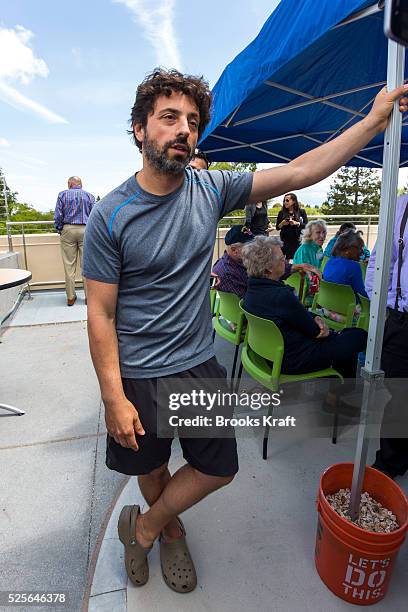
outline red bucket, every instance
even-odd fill
[[[367,491],[373,498],[395,514],[400,528],[390,533],[378,533],[365,531],[338,515],[329,504],[326,497],[342,488],[351,488],[353,469],[353,463],[340,463],[332,466],[325,471],[321,478],[317,501],[318,519],[315,556],[316,568],[322,580],[331,591],[347,602],[360,605],[368,605],[379,602],[386,594],[398,552],[404,541],[408,527],[408,501],[404,493],[396,483],[382,473],[370,467],[366,467],[363,484],[363,491]]]

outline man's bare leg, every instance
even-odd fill
[[[167,462],[147,475],[140,475],[138,478],[138,484],[144,498],[151,508],[158,499],[171,478]],[[181,531],[178,522],[174,516],[163,529],[163,535],[165,536],[165,540],[169,542],[180,537],[181,535]]]
[[[177,471],[167,482],[161,494],[146,513],[138,516],[136,530],[136,538],[141,545],[146,548],[150,546],[164,528],[170,523],[173,531],[173,526],[177,528],[176,516],[195,504],[212,492],[231,482],[234,476],[222,477],[206,475],[186,464]],[[147,495],[157,490],[150,479],[144,482]],[[165,475],[161,477],[166,479]]]

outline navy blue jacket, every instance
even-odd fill
[[[291,373],[303,368],[309,356],[316,351],[316,338],[320,332],[319,326],[315,323],[314,318],[299,301],[294,292],[293,288],[279,281],[275,281],[270,279],[249,277],[247,291],[244,298],[244,308],[250,313],[263,318],[272,320],[279,328],[283,336],[285,349],[282,367],[282,373]]]

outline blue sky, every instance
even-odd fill
[[[127,124],[137,85],[155,65],[175,67],[185,72],[204,75],[213,87],[226,64],[254,38],[279,0],[234,0],[196,2],[180,0],[38,0],[0,0],[0,165],[4,169],[10,187],[19,192],[19,198],[42,210],[54,207],[57,193],[66,187],[66,177],[75,174],[81,176],[85,188],[97,195],[103,196],[142,166],[140,155],[126,134]],[[298,193],[301,200],[310,204],[320,203],[324,199],[328,185],[328,181]]]

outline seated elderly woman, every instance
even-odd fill
[[[293,258],[293,264],[300,264],[307,263],[319,268],[320,268],[323,257],[323,251],[322,246],[326,238],[327,232],[327,227],[325,222],[320,219],[316,219],[308,222],[302,233],[302,243],[296,251]],[[309,307],[312,302],[310,279],[306,278],[306,295],[305,302]],[[318,286],[317,284],[316,291]]]
[[[364,241],[360,232],[350,229],[340,234],[332,251],[332,256],[327,262],[323,274],[323,279],[329,282],[350,285],[355,292],[357,301],[359,301],[357,295],[358,294],[368,297],[365,288],[361,267],[359,262],[364,246]]]
[[[361,266],[359,260],[364,247],[364,241],[359,231],[350,229],[340,234],[336,241],[335,245],[332,252],[332,256],[327,262],[323,274],[323,279],[330,282],[351,286],[355,294],[356,301],[355,318],[359,315],[361,310],[359,294],[368,298],[365,288]],[[324,315],[332,320],[343,323],[346,319],[343,315],[323,308]]]
[[[338,238],[342,233],[346,232],[351,229],[355,230],[357,229],[354,223],[350,222],[344,222],[340,227],[336,234],[330,239],[325,248],[324,253],[324,257],[331,257],[333,254],[333,250],[335,245]],[[360,255],[359,260],[367,264],[370,257],[370,252],[363,242],[363,249]]]
[[[320,219],[316,219],[308,222],[302,233],[302,243],[294,254],[293,263],[308,263],[318,268],[319,268],[323,257],[323,251],[322,246],[326,238],[327,232],[327,227],[325,221]]]
[[[249,276],[248,287],[244,300],[244,308],[254,315],[274,321],[280,330],[284,340],[284,355],[282,365],[282,373],[289,374],[307,373],[333,366],[345,377],[354,378],[356,372],[357,354],[365,349],[367,338],[365,330],[353,328],[346,328],[339,333],[329,329],[320,317],[312,315],[299,301],[292,288],[279,281],[284,269],[285,259],[281,249],[282,242],[276,237],[257,237],[243,247],[242,257]]]

